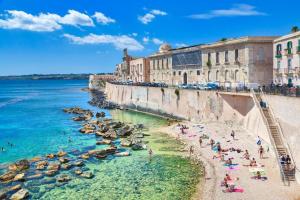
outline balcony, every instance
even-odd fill
[[[286,49],[285,50],[285,54],[286,56],[290,56],[294,53],[292,53],[292,49],[290,48]]]
[[[282,58],[282,54],[281,53],[277,53],[275,56],[276,58],[281,59]]]

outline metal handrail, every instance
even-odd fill
[[[286,178],[281,162],[280,164],[280,159],[275,142],[270,129],[268,125],[270,125],[269,124],[263,112],[256,96],[256,94],[254,90],[252,88],[251,92],[252,91],[253,98],[255,103],[258,107],[260,111],[262,117],[264,121],[267,126],[267,128],[270,140],[274,150],[275,154],[277,158],[277,162],[279,166],[281,177],[281,178],[284,183],[288,182],[288,186],[290,184],[289,180]]]
[[[269,104],[268,102],[268,107],[272,116],[275,121],[274,122],[277,126],[279,130],[279,133],[281,137],[280,138],[282,142],[287,148],[286,148],[288,152],[289,156],[290,155],[294,168],[298,171],[300,171],[297,167],[295,161],[289,144],[286,140],[286,138],[282,129],[281,125],[279,121],[276,117],[272,108]],[[262,89],[261,92],[265,100],[267,99],[267,97],[263,91]]]

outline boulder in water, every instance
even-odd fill
[[[25,177],[24,179],[25,175],[24,173],[20,173],[22,174],[18,174],[14,177],[13,181],[25,181]]]
[[[57,155],[58,157],[62,157],[66,155],[67,153],[63,151],[61,151],[57,153]]]
[[[71,180],[71,177],[70,176],[66,174],[63,174],[61,175],[57,178],[58,183],[59,182],[67,182]]]
[[[25,160],[21,160],[13,164],[9,165],[8,169],[11,171],[20,171],[25,170],[30,168],[30,164],[28,160],[24,159]]]
[[[24,189],[21,189],[19,190],[10,197],[11,200],[22,200],[28,197],[29,195],[29,194],[28,190]]]
[[[108,145],[112,143],[112,141],[107,139],[103,139],[103,140],[98,141],[97,140],[96,145]]]
[[[84,178],[90,179],[94,177],[92,176],[94,176],[92,172],[83,172],[80,176]]]
[[[8,182],[13,180],[16,174],[14,172],[10,171],[0,176],[0,181],[3,182]]]

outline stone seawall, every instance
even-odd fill
[[[258,135],[267,142],[270,143],[268,132],[258,107],[256,106],[252,97],[250,94],[220,93],[214,91],[180,90],[172,88],[160,88],[135,86],[115,85],[107,83],[106,86],[106,92],[108,100],[128,108],[169,116],[171,116],[188,120],[195,122],[218,121],[226,122],[239,125],[248,130],[250,134],[256,137]]]
[[[300,98],[292,97],[288,97],[272,95],[268,95],[264,98],[272,109],[282,129],[285,139],[289,145],[290,149],[295,161],[295,163],[298,169],[296,173],[296,177],[298,182],[300,183],[300,144]]]

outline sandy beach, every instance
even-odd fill
[[[222,122],[212,122],[197,124],[189,122],[180,122],[189,128],[182,135],[177,123],[167,127],[163,127],[160,131],[168,134],[173,137],[178,138],[185,143],[188,157],[190,146],[194,146],[194,153],[192,154],[192,158],[203,162],[205,169],[205,181],[198,185],[198,192],[197,192],[194,199],[212,200],[249,200],[294,200],[300,197],[300,186],[291,181],[290,186],[285,186],[281,180],[279,168],[271,146],[262,140],[262,145],[265,150],[264,158],[260,160],[258,149],[259,147],[256,143],[256,138],[251,135],[246,131],[237,126]],[[226,152],[225,160],[229,158],[233,158],[233,164],[239,164],[232,169],[225,167],[223,162],[218,158],[213,160],[213,156],[217,154],[213,150],[212,152],[210,145],[208,144],[211,138],[218,142],[220,142],[222,149],[237,148],[241,149],[244,152],[238,153],[235,151],[229,152],[231,151]],[[249,165],[250,161],[242,157],[246,149],[248,150],[251,158],[255,158],[258,164],[263,165],[264,166],[259,168],[263,170],[262,176],[267,177],[267,180],[261,180],[253,179],[254,174],[250,173],[250,168],[243,165]],[[227,172],[233,180],[234,179],[233,183],[240,192],[224,193],[225,187],[221,187],[221,183],[224,178]],[[199,137],[204,134],[208,135],[209,139],[203,139],[203,143],[200,148]],[[235,140],[233,140],[230,134],[233,129],[235,132]]]

